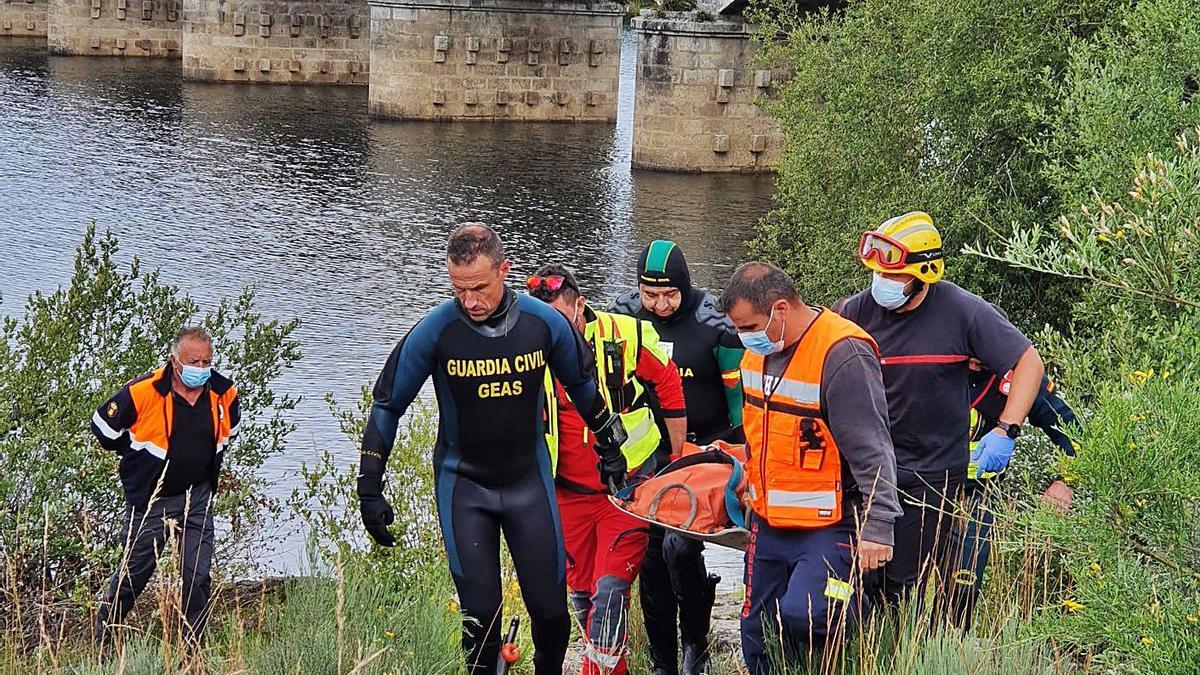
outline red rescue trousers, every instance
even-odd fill
[[[563,532],[567,566],[567,584],[573,611],[585,637],[584,675],[627,675],[625,656],[631,585],[636,577],[646,550],[649,531],[647,524],[621,511],[610,503],[606,494],[581,494],[559,486],[556,492]]]

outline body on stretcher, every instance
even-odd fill
[[[629,486],[609,498],[613,504],[623,511],[637,518],[691,538],[740,550],[747,549],[750,534],[746,527],[746,508],[744,499],[746,483],[743,467],[746,457],[746,446],[719,442],[703,447],[685,443],[683,456],[667,465],[653,477]]]

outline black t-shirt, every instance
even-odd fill
[[[164,496],[178,495],[199,484],[212,481],[216,448],[213,427],[213,413],[207,389],[197,400],[196,405],[191,405],[184,398],[173,392],[173,411],[166,466],[159,495]]]
[[[892,438],[900,483],[913,479],[912,473],[935,476],[944,472],[964,472],[968,461],[970,356],[978,359],[994,372],[1008,373],[1032,343],[989,303],[949,282],[930,284],[928,294],[916,310],[900,313],[881,308],[872,298],[868,288],[843,302],[839,312],[868,332],[878,343],[889,411]]]

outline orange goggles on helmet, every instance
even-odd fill
[[[910,264],[925,262],[941,258],[943,253],[941,248],[917,252],[910,251],[906,246],[892,238],[874,231],[865,231],[860,239],[859,248],[859,257],[865,261],[875,258],[879,266],[885,269],[901,269]]]

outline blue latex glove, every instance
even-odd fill
[[[971,456],[971,462],[978,465],[978,472],[976,479],[988,472],[1001,472],[1008,466],[1014,452],[1015,440],[1010,438],[1001,431],[994,431],[988,433],[980,440]]]

